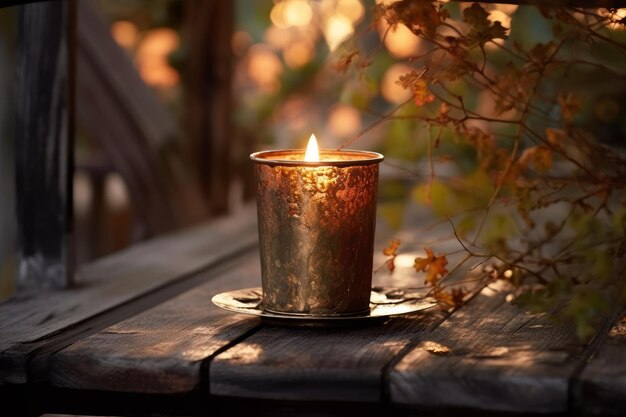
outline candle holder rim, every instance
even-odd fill
[[[320,155],[329,154],[347,154],[353,156],[362,156],[362,158],[350,159],[343,160],[339,159],[335,159],[316,161],[293,160],[289,159],[271,158],[272,154],[278,155],[293,154],[305,154],[305,150],[301,149],[283,149],[281,150],[268,150],[255,152],[250,155],[250,159],[255,163],[273,166],[309,166],[313,167],[320,166],[346,166],[367,165],[381,163],[384,159],[384,155],[377,152],[351,149],[324,149],[319,151]]]

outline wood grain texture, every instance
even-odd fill
[[[358,329],[351,328],[319,329],[267,327],[214,358],[209,367],[210,391],[212,395],[281,400],[344,401],[376,402],[381,400],[382,390],[381,377],[385,365],[415,337],[441,319],[441,315],[432,312],[403,318],[396,318],[385,324]]]
[[[78,285],[70,290],[52,290],[44,292],[23,293],[0,305],[0,382],[22,383],[26,381],[27,370],[16,364],[41,346],[37,344],[25,351],[23,347],[34,342],[45,343],[50,336],[73,328],[81,322],[177,281],[182,280],[194,273],[221,263],[234,256],[255,247],[257,243],[255,206],[248,206],[235,215],[185,231],[137,245],[126,250],[84,266],[77,274]]]
[[[545,316],[527,314],[505,301],[506,291],[496,292],[486,287],[479,295],[466,306],[455,313],[431,334],[425,335],[421,343],[402,358],[391,371],[389,376],[391,401],[395,403],[438,408],[457,407],[483,410],[548,413],[565,412],[568,407],[568,393],[570,378],[578,367],[585,359],[585,346],[578,343],[573,326],[553,324]]]
[[[71,217],[72,199],[72,163],[73,133],[69,119],[71,103],[70,85],[74,82],[69,76],[70,1],[65,0],[24,5],[20,7],[18,37],[18,62],[16,86],[16,197],[18,257],[17,289],[38,288],[66,288],[72,284],[71,247],[69,238],[72,227]]]
[[[209,384],[211,395],[274,400],[353,402],[357,401],[374,403],[385,399],[384,371],[399,353],[441,322],[445,316],[437,308],[426,312],[393,319],[386,323],[360,328],[314,329],[267,327],[214,358],[209,364]],[[381,273],[374,276],[373,285],[408,287],[422,284],[413,269],[404,265],[397,268],[394,274]],[[414,238],[408,235],[403,237],[403,252],[417,255],[421,253],[415,246]],[[375,253],[382,254],[382,248],[388,244],[384,236],[378,236]],[[384,264],[384,260],[375,256],[374,265]],[[436,232],[430,231],[428,237],[437,237]]]
[[[212,296],[218,292],[260,285],[260,268],[258,254],[254,252],[232,261],[217,277],[202,285],[178,296],[165,303],[119,323],[76,343],[52,356],[50,368],[51,382],[55,387],[88,390],[123,392],[134,392],[146,394],[162,393],[171,394],[191,391],[201,383],[201,368],[203,361],[228,344],[238,339],[259,325],[259,319],[230,313],[213,306],[210,301]]]
[[[595,352],[575,383],[573,391],[575,395],[574,402],[576,407],[591,415],[624,415],[626,411],[626,325],[625,316],[614,325],[606,339],[597,352]]]

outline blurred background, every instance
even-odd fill
[[[80,0],[78,13],[76,170],[74,176],[74,201],[76,261],[79,265],[144,240],[236,209],[253,197],[253,179],[248,154],[259,149],[303,147],[310,134],[315,133],[323,148],[340,147],[383,115],[409,99],[412,93],[395,84],[399,77],[415,68],[413,60],[428,51],[428,46],[403,25],[390,32],[384,21],[371,28],[373,1],[351,0],[258,0],[252,1],[150,0]],[[426,157],[432,133],[412,117],[435,109],[406,106],[397,111],[394,118],[369,130],[349,147],[379,151],[387,157],[382,169],[379,212],[383,235],[420,222],[423,217],[461,203],[444,184],[434,184],[427,209],[422,191],[429,167]],[[15,246],[12,88],[15,75],[16,30],[17,7],[0,8],[0,169],[0,299],[11,293],[15,264]],[[524,46],[551,39],[551,27],[535,8],[488,3],[489,16],[511,30],[507,43],[517,42]],[[494,105],[489,97],[459,81],[454,87],[456,94],[469,94],[467,104],[487,115]],[[624,109],[610,99],[611,118],[602,125],[624,137]],[[372,51],[371,65],[346,70],[342,67],[354,49]],[[446,164],[446,146],[443,140],[437,175],[445,176],[452,168]],[[472,3],[454,2],[446,6],[456,17]]]

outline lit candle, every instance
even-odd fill
[[[304,161],[309,162],[319,162],[319,150],[317,140],[314,134],[312,134],[309,139],[306,150],[305,154]]]
[[[315,316],[356,314],[368,311],[371,286],[378,175],[378,166],[384,156],[373,152],[349,150],[318,150],[316,138],[312,134],[307,150],[284,150],[257,152],[250,156],[256,166],[258,215],[263,295],[263,309],[273,312]]]

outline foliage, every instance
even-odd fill
[[[623,151],[626,128],[624,124],[626,45],[624,21],[614,9],[540,8],[537,14],[553,32],[548,40],[530,43],[508,38],[511,31],[477,2],[461,11],[456,4],[411,0],[403,0],[388,4],[378,4],[372,14],[372,28],[385,21],[391,31],[402,24],[429,46],[427,52],[409,59],[413,69],[398,78],[397,84],[411,92],[411,99],[379,118],[375,124],[417,121],[424,131],[435,133],[436,140],[426,136],[429,173],[414,193],[421,203],[428,203],[451,223],[451,231],[467,255],[453,270],[473,262],[494,266],[483,278],[485,284],[496,279],[508,280],[515,289],[515,303],[533,311],[549,313],[574,323],[582,340],[594,335],[599,321],[626,300],[626,286],[621,275],[625,269],[626,233],[626,162]],[[447,289],[447,257],[425,247],[426,257],[415,258],[415,270],[424,273],[432,295],[452,307],[462,304],[465,293],[462,288]],[[349,50],[343,58],[342,70],[360,77],[377,58],[375,53],[358,48]],[[388,270],[393,272],[399,244],[397,240],[386,250]],[[432,166],[441,161],[454,167],[447,176],[438,176]],[[474,96],[492,105],[468,105]],[[606,136],[608,126],[613,133]]]
[[[278,146],[301,146],[313,130],[325,127],[334,107],[348,107],[368,124],[343,137],[333,136],[332,128],[320,133],[324,147],[377,146],[386,156],[386,166],[399,168],[404,177],[385,181],[380,191],[385,204],[378,208],[393,226],[411,228],[411,209],[429,207],[438,222],[449,224],[449,237],[458,243],[458,251],[442,251],[434,244],[424,243],[426,255],[415,260],[416,273],[424,277],[429,295],[438,299],[445,308],[457,307],[470,297],[469,280],[458,283],[454,277],[469,271],[485,273],[471,283],[485,285],[500,279],[512,286],[515,303],[529,310],[548,314],[575,324],[582,339],[593,335],[600,319],[625,304],[626,288],[620,274],[625,270],[626,228],[626,161],[623,155],[626,144],[626,32],[623,10],[536,6],[520,6],[414,0],[382,1],[369,9],[369,22],[354,28],[355,34],[330,53],[324,44],[323,22],[335,11],[324,7],[334,2],[306,2],[314,18],[305,26],[273,27],[262,33],[249,30],[253,43],[241,61],[250,73],[255,53],[263,58],[260,75],[267,76],[267,57],[280,69],[264,88],[255,87],[253,73],[239,78],[239,128]],[[412,56],[395,57],[386,41],[402,30],[420,41]],[[315,46],[307,63],[296,67],[287,60],[289,47],[301,41]],[[383,253],[388,257],[380,269],[394,272],[401,242],[394,239]],[[404,71],[392,77],[397,97],[385,95],[385,76],[399,63]],[[262,15],[266,16],[288,0],[266,2]]]

